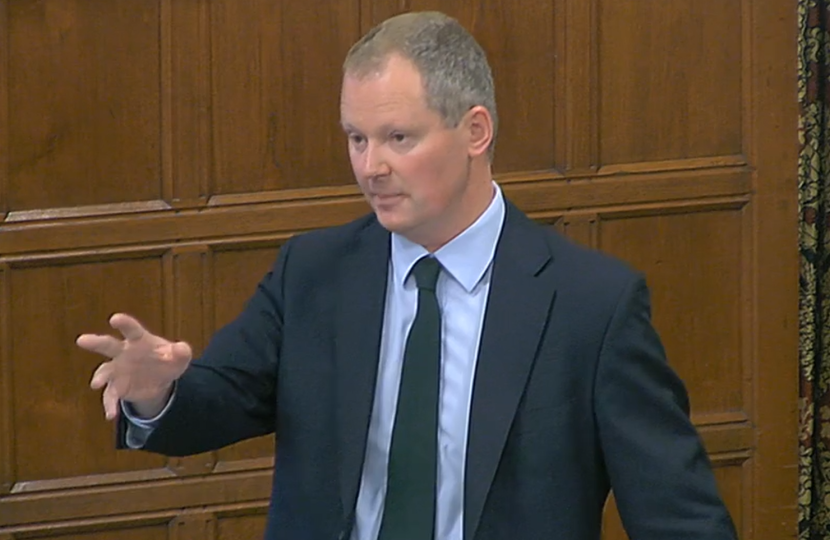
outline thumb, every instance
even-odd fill
[[[175,342],[171,348],[171,352],[172,360],[176,362],[181,362],[188,363],[192,358],[192,350],[189,344],[185,342]]]

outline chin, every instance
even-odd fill
[[[375,214],[378,221],[384,228],[391,232],[402,234],[410,228],[407,220],[393,212],[381,211],[375,210]]]

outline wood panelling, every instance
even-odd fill
[[[161,197],[160,121],[159,0],[97,0],[77,1],[55,0],[8,0],[3,3],[8,19],[8,34],[3,34],[3,49],[7,48],[8,150],[8,199],[6,204],[11,211],[156,199]]]
[[[177,246],[167,252],[164,259],[165,291],[165,326],[162,334],[173,340],[187,341],[192,347],[194,356],[199,355],[212,330],[208,325],[206,314],[210,312],[212,297],[207,293],[206,285],[210,280],[208,258],[208,247],[204,245]],[[215,464],[212,452],[181,458],[171,458],[167,466],[178,475],[185,476],[205,474],[211,471]]]
[[[339,127],[339,86],[342,60],[351,45],[359,36],[358,0],[289,2],[214,0],[211,5],[214,154],[215,164],[214,193],[222,194],[352,183],[343,137]]]
[[[162,130],[162,150],[164,177],[164,199],[177,207],[203,204],[207,199],[209,192],[209,181],[212,170],[210,120],[211,104],[210,77],[211,71],[210,42],[209,0],[161,1],[161,26]]]
[[[669,360],[684,380],[692,397],[692,407],[696,414],[742,410],[744,402],[742,332],[746,324],[742,324],[742,280],[751,278],[744,271],[741,248],[750,239],[743,233],[741,208],[670,214],[655,208],[650,216],[603,218],[600,225],[600,249],[616,255],[645,272],[653,298],[652,311],[655,324],[663,339]]]
[[[74,523],[95,523],[124,522],[127,514],[131,520],[152,519],[155,515],[171,517],[180,514],[185,507],[197,508],[219,506],[237,508],[241,507],[262,509],[266,507],[272,484],[271,471],[243,471],[235,475],[216,474],[201,478],[166,479],[153,482],[126,482],[122,484],[33,494],[14,494],[0,499],[0,522],[5,530],[14,531],[27,528],[28,524],[46,524],[70,526]]]
[[[12,377],[12,358],[13,352],[10,345],[10,326],[11,322],[9,284],[9,269],[6,264],[0,263],[0,497],[10,491],[15,478],[14,467],[15,463],[14,452],[13,392]]]
[[[741,538],[745,538],[749,536],[744,517],[747,502],[751,497],[750,483],[751,473],[751,460],[741,460],[736,463],[729,460],[722,462],[715,461],[714,473],[719,487],[720,492],[740,534]]]
[[[5,218],[8,211],[9,177],[9,112],[8,108],[9,66],[8,39],[3,37],[9,35],[8,7],[6,3],[0,2],[0,223]]]
[[[583,244],[620,256],[647,274],[654,316],[669,357],[690,389],[693,414],[729,510],[746,540],[777,540],[795,535],[797,288],[796,193],[795,5],[774,0],[526,0],[283,0],[0,0],[0,538],[31,538],[215,540],[261,538],[271,488],[274,442],[266,437],[190,458],[173,459],[113,449],[113,426],[103,420],[99,393],[88,391],[88,379],[100,359],[76,349],[73,339],[81,332],[109,332],[107,317],[116,310],[133,313],[154,332],[190,342],[197,355],[215,330],[236,316],[288,237],[298,232],[342,223],[369,211],[353,183],[339,120],[340,65],[349,46],[373,24],[404,10],[438,9],[458,17],[482,43],[494,69],[501,122],[494,169],[507,197],[536,220]],[[606,516],[604,540],[624,539],[611,502]]]
[[[170,525],[169,534],[169,540],[187,540],[210,539],[215,538],[215,519],[212,513],[199,511],[186,511],[175,518]]]
[[[382,0],[371,3],[372,24],[379,23],[388,16],[405,11],[440,10],[456,18],[472,32],[487,54],[495,79],[500,122],[495,163],[496,173],[555,169],[554,156],[554,105],[557,86],[555,64],[557,52],[554,36],[554,12],[559,2],[550,0],[524,0],[519,10],[511,0],[466,0],[449,2],[445,0]]]
[[[562,0],[557,2],[557,22],[556,26],[557,44],[557,73],[561,80],[569,81],[556,96],[556,112],[558,132],[569,136],[557,138],[555,151],[558,165],[566,171],[595,172],[599,165],[598,128],[598,77],[597,0]]]
[[[564,215],[561,221],[561,232],[573,240],[587,247],[593,248],[597,248],[598,236],[598,217],[596,213],[592,212],[577,212]]]
[[[103,530],[93,530],[87,531],[81,528],[64,532],[55,533],[52,529],[45,529],[39,535],[37,532],[17,535],[14,538],[35,540],[47,538],[62,540],[176,540],[176,537],[168,535],[168,527],[163,525],[122,528],[110,526]]]
[[[140,453],[116,452],[113,447],[114,434],[112,424],[103,420],[100,396],[88,390],[88,382],[99,360],[74,346],[75,337],[86,331],[108,332],[106,321],[118,309],[134,314],[151,328],[162,328],[162,273],[159,257],[149,255],[141,258],[110,260],[105,255],[99,262],[23,267],[12,267],[9,272],[10,344],[12,352],[11,360],[14,431],[15,482],[26,482],[161,467],[164,459]],[[43,451],[50,448],[60,448],[59,452]]]
[[[598,32],[599,36],[599,98],[600,102],[599,133],[601,163],[608,164],[736,154],[742,153],[743,98],[750,95],[742,93],[743,62],[748,60],[748,51],[744,55],[742,26],[752,22],[742,18],[742,1],[705,0],[674,2],[627,0],[599,0]]]
[[[755,0],[746,7],[746,20],[752,21],[752,33],[747,37],[755,63],[749,75],[747,93],[752,96],[754,114],[748,124],[751,130],[745,142],[749,159],[758,172],[753,178],[754,199],[752,220],[753,272],[756,276],[755,306],[750,319],[754,327],[753,360],[753,421],[758,427],[752,474],[752,513],[744,530],[751,531],[755,538],[777,539],[792,536],[797,529],[798,445],[798,373],[797,366],[798,334],[798,223],[797,200],[792,191],[797,184],[796,160],[798,144],[792,135],[797,126],[798,102],[792,73],[796,73],[794,59],[798,30],[793,6],[787,3]]]
[[[99,248],[105,246],[144,245],[158,243],[163,246],[175,241],[239,241],[240,237],[294,232],[344,223],[368,212],[368,207],[355,189],[350,189],[340,196],[316,199],[309,197],[284,202],[221,207],[198,211],[160,212],[139,216],[128,215],[70,221],[48,221],[29,224],[8,224],[0,238],[0,260],[37,259],[43,252]],[[574,208],[611,208],[634,205],[666,204],[702,198],[746,198],[750,194],[751,172],[742,166],[709,169],[633,174],[619,172],[613,176],[561,178],[544,175],[501,176],[506,196],[530,214],[558,212]]]
[[[217,529],[216,540],[260,540],[265,526],[265,515],[261,513],[257,514],[239,515],[231,515],[219,518],[217,524]]]

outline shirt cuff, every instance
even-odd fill
[[[175,382],[170,396],[165,406],[160,413],[153,417],[148,419],[140,418],[129,402],[121,401],[120,406],[122,412],[127,422],[127,427],[125,441],[128,448],[133,449],[138,449],[142,448],[163,417],[168,411],[172,404],[176,393],[176,386]]]

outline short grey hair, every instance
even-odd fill
[[[391,55],[397,54],[413,63],[422,77],[428,107],[438,113],[448,127],[457,127],[464,115],[474,106],[483,106],[489,111],[493,122],[493,138],[488,149],[489,158],[493,159],[498,122],[493,77],[484,51],[475,39],[457,20],[439,12],[432,11],[401,14],[385,20],[365,34],[350,50],[343,65],[343,74],[364,77],[382,70]]]

